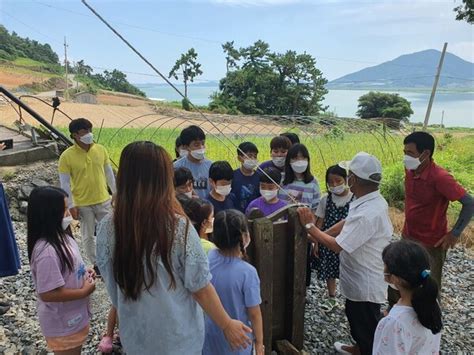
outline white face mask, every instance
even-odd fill
[[[69,216],[64,217],[62,221],[62,226],[63,230],[66,230],[69,226],[73,220],[73,217],[69,215]]]
[[[93,133],[90,132],[80,137],[79,140],[83,143],[89,145],[93,143]]]
[[[295,173],[304,173],[307,169],[308,165],[308,161],[306,160],[299,160],[291,163],[290,164],[292,168]]]
[[[266,190],[260,189],[260,193],[261,195],[267,202],[270,201],[276,197],[278,193],[278,190]]]
[[[398,290],[397,286],[394,286],[396,285],[392,283],[388,283],[389,287],[390,287],[395,290]]]
[[[188,150],[183,149],[179,149],[179,157],[182,158],[187,156],[189,152],[188,151]]]
[[[284,167],[286,158],[284,157],[273,157],[272,160],[273,164],[277,167],[280,168]]]
[[[394,284],[387,281],[387,279],[385,279],[385,281],[389,286],[391,288],[395,290],[398,290],[397,286]],[[392,274],[386,273],[384,273],[385,278],[389,278],[391,275]]]
[[[335,194],[338,195],[342,194],[347,189],[346,184],[342,184],[334,187],[329,187],[329,190],[330,192]]]
[[[193,194],[192,195],[192,191],[188,191],[190,192],[186,192],[183,194],[189,198],[192,198]]]
[[[243,163],[243,167],[248,170],[252,170],[256,168],[258,165],[258,160],[254,159],[245,159]]]
[[[200,149],[194,150],[193,149],[190,153],[193,158],[197,160],[203,160],[205,156],[206,149],[204,148]]]
[[[244,243],[243,248],[244,246],[244,250],[245,248],[246,250],[249,245],[251,240],[249,235],[248,232],[242,235],[244,236],[242,236]]]
[[[403,161],[404,165],[407,170],[416,170],[421,164],[421,162],[419,158],[415,158],[407,155],[405,155]]]
[[[223,196],[226,196],[230,194],[231,190],[231,185],[227,185],[223,186],[217,186],[215,187],[215,191],[219,194]]]

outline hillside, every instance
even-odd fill
[[[434,78],[441,53],[439,50],[430,49],[410,54],[403,55],[393,60],[346,75],[330,82],[327,87],[332,89],[343,88],[372,88],[376,89],[395,88],[431,88],[433,84]],[[449,89],[470,88],[474,88],[474,63],[466,61],[455,55],[447,52],[445,58],[440,78],[439,87]]]

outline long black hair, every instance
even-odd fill
[[[339,176],[343,178],[347,181],[347,173],[346,169],[343,168],[338,165],[333,165],[328,168],[326,172],[325,179],[326,188],[329,195],[331,193],[329,189],[329,175],[335,175]]]
[[[243,213],[237,210],[230,209],[228,210],[220,211],[215,215],[213,231],[213,242],[221,251],[229,251],[239,246],[242,253],[245,257],[245,250],[241,234],[248,233],[248,226],[247,219]]]
[[[406,240],[401,240],[389,244],[384,250],[382,254],[382,258],[386,266],[388,273],[399,277],[402,281],[402,287],[412,291],[412,298],[411,302],[418,319],[423,326],[431,330],[434,335],[441,331],[442,327],[441,311],[437,300],[438,294],[438,286],[436,281],[429,275],[430,263],[430,258],[428,253],[424,247],[414,241]]]
[[[305,145],[298,143],[296,143],[289,149],[286,157],[285,166],[285,177],[282,185],[287,185],[294,182],[296,177],[294,172],[291,166],[291,159],[296,159],[300,152],[304,158],[308,160],[308,166],[306,170],[303,174],[303,179],[304,183],[309,183],[314,180],[313,176],[310,169],[310,157],[309,152]]]
[[[69,196],[65,191],[59,188],[51,186],[37,187],[31,192],[28,203],[27,218],[27,242],[28,256],[30,263],[34,248],[37,242],[42,239],[52,246],[56,252],[59,258],[61,266],[61,271],[67,270],[72,273],[74,268],[71,251],[66,247],[67,239],[73,236],[69,227],[63,231],[62,222],[66,208],[65,203],[65,198]]]

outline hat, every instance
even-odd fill
[[[374,156],[365,152],[360,152],[355,155],[351,161],[340,162],[339,166],[349,170],[361,179],[371,181],[375,183],[380,183],[382,178],[382,167],[380,161]]]

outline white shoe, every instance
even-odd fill
[[[341,347],[345,346],[349,347],[351,346],[340,342],[335,342],[334,345],[334,347],[337,353],[342,354],[348,354],[350,355],[351,353],[347,351],[343,350],[343,348]]]

